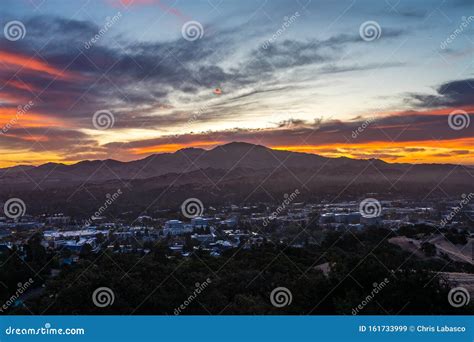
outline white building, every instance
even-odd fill
[[[192,226],[196,228],[205,228],[209,226],[209,222],[210,220],[206,218],[200,217],[196,217],[191,220],[191,222]]]
[[[194,230],[193,229],[192,225],[184,224],[182,221],[178,220],[169,220],[165,222],[165,225],[163,229],[163,234],[166,235],[179,235],[183,234],[190,233]]]

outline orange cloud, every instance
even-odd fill
[[[274,149],[317,154],[328,157],[335,157],[364,158],[362,159],[377,158],[389,162],[414,163],[444,163],[467,164],[474,164],[474,138],[462,138],[464,139],[446,140],[439,141],[434,140],[399,142],[376,141],[358,144],[340,143],[320,145],[274,145],[269,147]],[[464,153],[458,153],[461,149]]]
[[[23,103],[28,102],[29,99],[27,97],[18,95],[16,94],[12,94],[5,92],[0,92],[0,102],[6,102],[15,104],[19,103]]]
[[[19,70],[23,69],[45,73],[54,77],[66,80],[77,79],[82,77],[74,73],[65,71],[52,66],[41,60],[30,57],[3,51],[0,51],[0,61],[3,63],[8,65],[20,67]]]
[[[54,126],[61,127],[67,127],[62,121],[43,115],[27,111],[23,113],[16,108],[0,108],[0,131],[3,129],[7,131],[12,128],[16,128],[41,127],[50,127]]]
[[[45,151],[40,154],[33,154],[29,151],[16,151],[4,150],[0,149],[0,168],[8,167],[25,164],[30,165],[38,165],[50,162],[62,162],[62,157],[56,153]]]
[[[174,152],[181,149],[190,147],[201,148],[210,147],[225,143],[226,142],[214,141],[196,141],[186,144],[162,144],[137,148],[133,148],[129,149],[129,152],[137,155],[155,153],[159,153]]]
[[[25,90],[31,92],[35,91],[36,92],[40,91],[37,88],[22,81],[10,80],[9,79],[6,83],[6,85],[11,86],[18,89]]]

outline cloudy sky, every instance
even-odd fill
[[[474,6],[471,0],[382,0],[378,1],[256,0],[1,0],[0,73],[0,167],[51,162],[71,163],[86,159],[106,159],[129,160],[143,158],[153,153],[170,152],[189,146],[207,148],[233,141],[245,141],[275,148],[319,154],[330,157],[379,158],[391,162],[428,162],[474,164]]]

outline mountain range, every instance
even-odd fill
[[[82,161],[71,165],[49,163],[38,166],[17,166],[0,170],[0,195],[34,197],[36,201],[47,203],[53,201],[62,202],[77,199],[87,201],[87,191],[100,197],[118,188],[129,189],[129,205],[153,200],[158,197],[163,205],[172,199],[177,202],[188,197],[205,197],[210,202],[246,200],[268,200],[299,188],[302,198],[362,196],[373,191],[382,195],[417,196],[421,197],[455,195],[473,191],[474,168],[462,165],[440,164],[411,164],[389,163],[376,159],[328,158],[313,154],[274,150],[260,145],[238,142],[234,142],[207,150],[196,148],[187,148],[171,153],[155,154],[139,160],[124,162],[109,159],[105,160]]]

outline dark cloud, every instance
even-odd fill
[[[472,152],[468,150],[455,150],[451,152],[456,155],[464,155],[469,154]]]
[[[407,148],[403,149],[407,152],[411,152],[409,153],[416,152],[423,152],[427,149],[423,148]]]
[[[13,73],[15,79],[27,85],[30,89],[20,88],[3,83],[0,87],[12,97],[24,102],[34,97],[37,104],[35,111],[50,116],[68,120],[77,128],[90,128],[90,119],[97,110],[108,109],[116,115],[117,128],[166,127],[166,125],[185,124],[190,118],[177,109],[171,114],[159,115],[161,108],[171,108],[170,97],[179,98],[181,104],[195,104],[198,92],[209,90],[222,85],[226,94],[230,96],[225,106],[206,109],[201,118],[202,121],[217,119],[217,113],[231,117],[241,110],[252,108],[252,102],[256,97],[290,88],[275,85],[279,71],[301,66],[318,65],[319,75],[385,67],[391,65],[338,65],[335,61],[339,58],[337,54],[348,43],[360,43],[360,36],[343,34],[322,40],[302,41],[283,39],[269,45],[268,49],[256,48],[241,61],[238,67],[225,70],[215,64],[233,55],[235,41],[242,40],[235,31],[229,29],[201,40],[190,42],[180,39],[174,41],[149,43],[124,41],[110,30],[88,49],[85,44],[100,31],[101,26],[88,21],[69,20],[48,16],[36,16],[27,20],[28,34],[25,39],[17,44],[10,42],[4,45],[1,50],[42,61],[56,68],[80,77],[72,79],[63,79],[17,66],[17,70],[0,70],[1,80],[10,80]],[[404,32],[386,29],[383,34],[387,37],[397,37]],[[244,94],[232,96],[233,89],[242,89],[248,87],[255,88]]]
[[[0,144],[5,148],[29,150],[34,152],[55,151],[67,155],[69,159],[109,155],[117,152],[165,144],[191,144],[197,141],[213,142],[245,141],[273,145],[291,145],[306,144],[315,145],[375,142],[380,141],[419,141],[437,139],[457,139],[470,136],[467,130],[459,131],[449,129],[446,115],[434,115],[412,112],[377,118],[353,139],[353,132],[363,126],[365,121],[363,117],[350,121],[322,121],[315,116],[315,122],[293,119],[273,123],[276,128],[252,130],[239,129],[172,136],[123,143],[115,142],[100,146],[94,137],[79,129],[92,128],[92,115],[103,108],[112,111],[115,117],[114,129],[133,128],[162,129],[187,125],[195,112],[200,111],[194,121],[209,122],[241,116],[247,110],[255,110],[262,106],[261,98],[288,96],[288,91],[297,89],[299,79],[293,78],[291,84],[280,84],[279,76],[291,68],[314,67],[311,77],[315,79],[322,75],[401,66],[397,63],[382,64],[372,63],[341,64],[340,55],[349,44],[364,43],[358,35],[341,34],[322,40],[302,40],[278,39],[267,46],[251,49],[231,68],[220,67],[220,62],[232,57],[235,41],[242,43],[235,30],[213,35],[191,43],[183,39],[165,42],[128,42],[110,32],[89,48],[84,45],[99,32],[100,26],[91,22],[39,16],[27,20],[28,34],[23,41],[13,44],[7,41],[0,50],[34,59],[71,75],[71,77],[58,77],[19,66],[0,69],[1,92],[24,102],[33,97],[35,101],[34,112],[67,121],[66,127],[11,129],[7,134],[0,136]],[[437,95],[412,94],[409,99],[419,106],[460,106],[474,103],[474,80],[470,79],[445,83],[437,89]],[[213,96],[211,90],[218,86],[222,88],[227,100],[201,108],[197,107],[190,113],[173,107],[173,101],[190,105],[208,100],[197,96],[203,92]],[[400,37],[406,32],[383,28],[384,38]],[[18,81],[28,87],[19,86]]]
[[[208,64],[216,50],[221,49],[220,43],[215,40],[211,42],[206,41],[192,42],[192,47],[183,39],[171,42],[157,43],[138,43],[126,42],[124,46],[114,43],[116,38],[111,32],[89,48],[84,47],[86,42],[99,32],[100,27],[92,23],[48,17],[34,17],[27,22],[29,36],[20,44],[7,44],[1,49],[11,53],[42,61],[58,69],[81,75],[83,79],[75,80],[62,80],[17,66],[17,70],[3,70],[0,75],[4,81],[10,79],[12,74],[35,90],[32,95],[23,90],[2,85],[13,97],[30,96],[39,96],[42,103],[36,110],[50,115],[71,118],[83,118],[102,108],[123,108],[131,108],[135,110],[137,106],[159,107],[167,103],[167,96],[177,91],[187,94],[192,94],[203,88],[210,88],[221,82],[233,79],[234,75],[228,74],[217,66]]]
[[[28,128],[13,128],[9,130],[4,134],[0,134],[0,144],[2,148],[16,150],[28,150],[34,152],[40,152],[54,151],[66,154],[79,151],[87,151],[91,152],[97,150],[101,150],[96,141],[84,133],[75,130],[67,129],[36,127],[30,127]]]
[[[259,129],[237,129],[186,134],[178,136],[172,135],[151,139],[145,139],[129,142],[114,142],[100,146],[93,138],[82,132],[67,129],[21,128],[8,130],[7,134],[0,136],[0,145],[5,148],[28,150],[36,152],[55,151],[65,156],[65,160],[101,159],[116,155],[123,159],[136,159],[140,150],[152,147],[159,150],[159,146],[175,146],[220,144],[235,141],[243,141],[271,146],[332,146],[346,145],[352,155],[367,158],[375,157],[395,160],[406,153],[425,152],[426,148],[410,147],[390,147],[392,142],[421,142],[436,140],[441,141],[471,138],[472,134],[466,130],[456,131],[449,128],[447,115],[408,112],[373,119],[369,122],[362,117],[347,122],[316,117],[311,121],[295,120],[291,119],[285,122],[275,123],[275,128]],[[449,152],[437,153],[434,157],[462,156],[472,153],[469,149],[453,149]],[[383,144],[384,140],[387,146],[370,152],[359,151],[357,146],[369,143]],[[184,119],[184,113],[182,118],[167,117],[167,124]],[[325,153],[345,153],[336,149],[328,148]],[[145,156],[151,152],[142,152]],[[473,113],[470,120],[474,120]],[[359,133],[354,136],[354,131]]]
[[[473,4],[471,0],[453,0],[452,3],[452,5],[460,7],[464,7],[467,6],[472,9],[472,6]]]
[[[420,9],[404,9],[402,10],[398,10],[398,14],[399,14],[404,17],[417,19],[421,19],[426,17],[428,12]]]
[[[315,64],[331,63],[340,59],[339,52],[349,44],[363,42],[362,38],[358,35],[341,34],[322,40],[312,40],[302,41],[283,39],[278,39],[274,42],[264,42],[259,48],[254,50],[250,60],[242,69],[248,74],[256,74],[261,75],[262,72],[273,72],[284,69]],[[388,28],[384,30],[384,38],[395,38],[404,35],[405,31]],[[364,66],[355,66],[356,69],[361,68],[367,69],[370,67]],[[337,68],[332,69],[328,67],[327,72],[334,69],[337,73]],[[340,67],[342,69],[351,67]]]
[[[408,116],[406,113],[377,118],[367,125],[367,121],[362,118],[357,121],[344,122],[337,120],[328,120],[317,118],[313,121],[292,120],[288,123],[278,125],[272,129],[239,129],[216,132],[207,132],[177,136],[169,136],[126,143],[111,143],[104,146],[113,150],[118,148],[133,149],[170,144],[189,144],[197,141],[202,142],[221,142],[244,141],[271,146],[293,146],[302,144],[307,145],[321,146],[335,144],[344,144],[355,145],[376,142],[419,142],[435,140],[453,140],[472,137],[472,133],[467,130],[456,131],[451,129],[448,124],[448,115],[431,115],[411,112]],[[398,148],[397,152],[424,152],[425,148]],[[461,155],[471,152],[467,150],[453,150],[453,154]],[[352,133],[359,130],[359,134],[354,138]],[[474,120],[474,114],[471,114],[471,120]]]
[[[472,105],[474,104],[474,79],[465,79],[463,80],[458,80],[445,83],[441,85],[436,89],[438,95],[411,94],[408,101],[420,107],[456,107]]]

